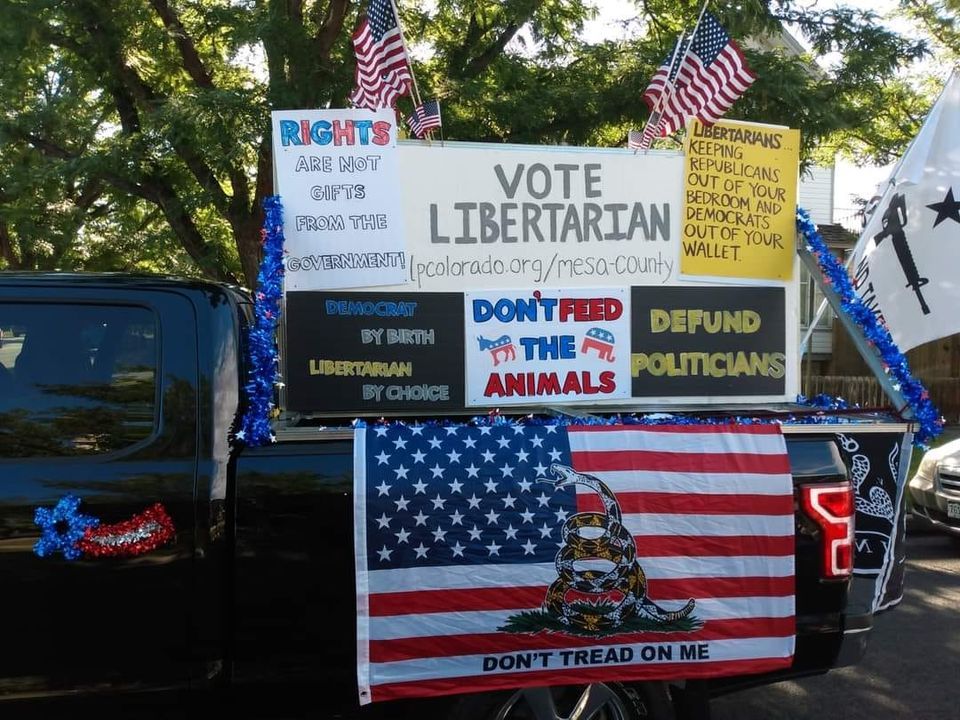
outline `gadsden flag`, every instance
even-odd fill
[[[777,426],[714,426],[396,425],[357,429],[355,437],[355,511],[358,611],[358,674],[361,702],[571,682],[709,677],[775,670],[790,665],[794,646],[794,538],[792,481],[783,438]]]

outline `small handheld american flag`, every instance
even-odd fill
[[[635,150],[645,150],[650,149],[653,139],[659,135],[660,118],[659,113],[653,113],[649,121],[642,131],[634,130],[630,130],[628,136],[628,149]]]
[[[439,104],[437,100],[429,100],[416,107],[413,113],[405,119],[412,132],[417,138],[423,138],[429,130],[441,127],[442,124]]]

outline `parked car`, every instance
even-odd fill
[[[920,524],[960,536],[960,437],[928,451],[923,458],[908,486],[913,506],[912,513]]]

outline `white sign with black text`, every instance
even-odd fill
[[[392,110],[335,109],[273,111],[273,152],[277,191],[283,204],[285,247],[285,291],[405,284],[407,278],[405,237],[400,198],[396,119]]]

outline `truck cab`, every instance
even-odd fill
[[[239,317],[230,291],[211,285],[151,278],[5,274],[0,283],[0,325],[8,330],[0,355],[0,499],[4,510],[0,533],[2,574],[17,588],[4,599],[5,611],[18,629],[9,635],[0,665],[2,693],[20,696],[186,685],[204,680],[215,667],[216,657],[202,649],[222,646],[226,535],[225,519],[228,449],[223,430],[235,414],[239,390],[236,365]],[[110,522],[121,521],[160,501],[174,523],[176,540],[144,557],[69,560],[60,552],[41,558],[33,551],[43,532],[35,523],[36,508],[53,508],[69,494],[82,499],[82,513]],[[76,519],[68,516],[56,522],[63,528]]]

